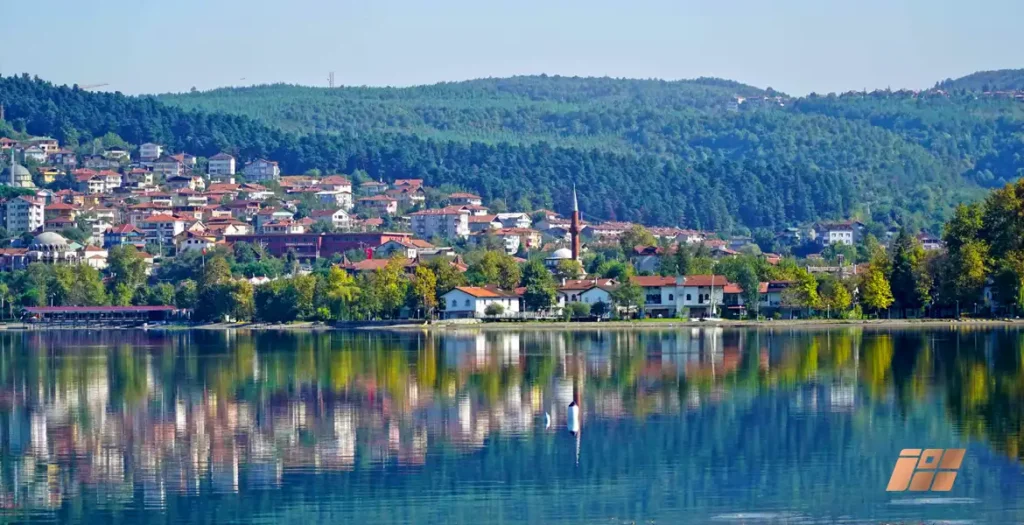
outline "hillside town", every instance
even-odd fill
[[[225,152],[205,159],[152,144],[108,146],[90,155],[80,155],[48,137],[0,138],[6,198],[2,201],[6,246],[0,249],[0,272],[26,270],[32,263],[86,265],[111,279],[110,251],[133,246],[148,275],[184,256],[206,255],[221,250],[231,253],[241,246],[258,248],[259,257],[285,259],[291,267],[280,275],[242,275],[255,287],[285,275],[300,275],[327,264],[356,277],[394,266],[413,280],[419,267],[436,262],[465,274],[481,253],[495,252],[522,265],[534,260],[552,274],[555,291],[552,300],[530,301],[526,284],[492,279],[462,279],[439,293],[427,312],[406,306],[393,315],[450,319],[571,317],[605,319],[622,317],[703,318],[760,316],[797,317],[810,306],[790,297],[793,277],[740,283],[716,271],[716,262],[742,256],[755,258],[767,265],[796,264],[801,272],[846,279],[866,270],[865,237],[887,244],[901,232],[896,228],[871,232],[868,226],[855,220],[814,224],[764,235],[731,235],[674,227],[646,227],[624,222],[585,219],[573,188],[571,212],[564,214],[549,210],[513,210],[501,199],[486,203],[482,197],[459,188],[429,188],[422,179],[373,180],[366,173],[283,175],[277,162],[265,158],[242,161]],[[922,233],[915,238],[926,251],[943,249],[941,239]],[[711,264],[694,268],[677,261],[685,250]],[[42,297],[36,306],[55,306],[53,298]],[[626,270],[606,267],[618,257]],[[837,312],[851,305],[849,298],[836,304]]]

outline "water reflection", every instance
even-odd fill
[[[699,520],[754,511],[816,519],[946,516],[947,510],[893,504],[883,488],[897,451],[906,446],[967,446],[970,450],[956,495],[980,501],[968,515],[1020,519],[1024,387],[1024,333],[1004,330],[868,331],[853,328],[818,332],[729,330],[404,334],[197,332],[37,332],[0,336],[0,503],[7,517],[98,521],[114,516],[137,520],[196,521],[303,520],[328,508],[334,518],[370,521],[584,521],[668,517],[682,511]],[[582,410],[572,422],[568,405],[576,399]]]

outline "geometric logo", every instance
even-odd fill
[[[900,452],[900,456],[893,470],[886,491],[893,491],[930,491],[951,491],[965,453],[965,449],[927,449],[923,451],[919,449],[905,449]]]

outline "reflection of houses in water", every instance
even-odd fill
[[[478,370],[486,366],[497,364],[503,366],[518,366],[520,359],[520,338],[518,333],[493,333],[481,332],[479,333],[457,333],[443,338],[441,346],[444,352],[446,364],[454,368],[462,370]]]
[[[250,345],[244,360],[231,353],[204,356],[198,371],[189,371],[190,364],[175,364],[171,371],[161,369],[164,357],[178,355],[176,346],[191,344],[192,334],[172,341],[125,335],[142,350],[99,352],[77,361],[59,380],[15,381],[0,374],[0,420],[6,454],[1,461],[32,465],[23,478],[44,496],[39,506],[50,505],[72,491],[68,482],[89,485],[111,500],[142,494],[147,505],[162,506],[168,495],[204,491],[226,492],[280,486],[284,473],[352,471],[363,465],[421,465],[429,461],[428,450],[444,445],[467,454],[479,450],[491,439],[543,431],[545,412],[551,417],[551,432],[565,432],[567,409],[577,383],[584,421],[637,417],[652,413],[675,413],[726,398],[731,381],[722,376],[736,372],[747,352],[755,352],[754,377],[776,366],[792,349],[775,344],[768,336],[705,327],[681,330],[584,332],[470,333],[419,336],[414,353],[405,346],[367,352],[367,362],[344,369],[349,381],[336,384],[323,363],[358,352],[341,336],[307,353],[314,362],[306,376],[280,365],[296,353],[261,345],[258,354],[250,336],[211,334],[210,338],[228,337],[232,345]],[[851,382],[815,386],[802,403],[837,410],[853,406],[856,392]],[[60,348],[54,341],[81,347],[86,340],[60,333],[39,343]],[[74,480],[36,465],[65,472],[74,457],[79,461]],[[223,360],[226,380],[207,371]],[[404,360],[392,369],[385,364],[397,355]],[[125,341],[109,340],[116,349],[126,347]],[[432,355],[429,367],[421,358]]]
[[[793,395],[793,406],[796,411],[813,413],[826,412],[849,412],[854,411],[857,399],[856,390],[856,383],[837,379],[829,383],[813,383],[798,389]]]

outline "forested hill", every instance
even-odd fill
[[[0,78],[0,101],[6,105],[8,121],[34,134],[52,135],[64,141],[89,138],[113,131],[131,143],[154,141],[206,157],[224,149],[245,160],[263,156],[280,161],[286,173],[299,173],[312,168],[352,173],[361,169],[374,178],[425,178],[431,186],[450,184],[478,192],[488,201],[501,198],[511,207],[569,209],[569,188],[576,182],[585,213],[592,217],[722,230],[768,228],[854,215],[886,222],[912,220],[923,227],[938,224],[956,201],[975,197],[981,189],[1017,177],[1021,159],[1021,105],[1013,100],[933,93],[885,92],[793,99],[772,91],[716,79],[675,82],[537,76],[481,80],[401,89],[367,88],[322,89],[280,85],[155,97],[126,97],[118,94],[86,92],[22,76]]]
[[[1002,70],[984,71],[974,73],[954,80],[948,79],[937,84],[935,88],[946,90],[963,90],[987,92],[994,91],[1017,91],[1024,90],[1024,69],[1006,69]]]

